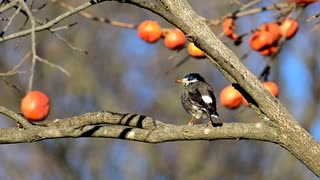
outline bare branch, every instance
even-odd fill
[[[0,13],[2,13],[12,8],[16,5],[17,1],[18,0],[15,0],[11,1],[11,2],[4,5],[0,7]]]
[[[35,29],[33,31],[32,28],[22,31],[18,32],[5,36],[1,39],[0,38],[0,42],[2,42],[21,37],[28,35],[32,33],[32,31],[37,32],[49,29],[50,28],[61,21],[70,16],[96,4],[98,3],[105,2],[103,1],[99,1],[95,0],[97,1],[91,1],[83,4],[77,7],[76,7],[72,10],[66,12],[57,17],[50,21],[49,21],[42,25],[35,27]],[[53,0],[52,0],[53,2],[55,1]]]
[[[20,66],[24,63],[29,56],[30,56],[31,52],[28,53],[21,59],[19,63],[10,70],[8,72],[4,73],[0,73],[0,76],[9,76],[17,74],[26,73],[25,71],[19,71]]]
[[[208,141],[226,139],[243,139],[267,141],[275,143],[278,143],[277,133],[274,129],[262,123],[224,123],[221,127],[216,127],[201,125],[196,125],[192,126],[186,125],[176,125],[166,124],[147,116],[129,113],[95,112],[69,118],[43,122],[43,123],[24,129],[13,128],[5,129],[0,129],[0,144],[20,143],[27,142],[33,142],[47,139],[77,137],[92,137],[113,138],[137,141],[149,143],[158,143],[171,141],[210,140]]]
[[[134,24],[132,24],[116,21],[105,18],[100,17],[96,17],[86,12],[81,11],[79,14],[84,17],[91,20],[100,22],[109,24],[116,27],[127,28],[131,29],[136,28],[136,25]],[[59,2],[53,1],[59,4],[62,7],[66,9],[71,10],[75,8],[65,2],[57,1]]]
[[[11,111],[8,109],[4,107],[0,106],[0,113],[5,115],[16,121],[17,121],[17,123],[21,124],[23,127],[27,129],[28,128],[32,126],[32,124],[24,118],[23,117],[23,116],[12,111]]]
[[[30,91],[32,89],[33,79],[34,72],[36,60],[37,55],[36,54],[36,45],[35,38],[36,40],[35,33],[35,28],[36,24],[33,16],[29,8],[23,0],[19,0],[20,4],[22,5],[25,10],[26,14],[28,15],[28,19],[30,19],[31,27],[31,44],[32,60],[32,64],[30,69],[30,73],[29,82],[28,91]]]
[[[20,5],[16,10],[12,16],[10,18],[7,24],[1,33],[0,36],[4,36],[3,35],[8,29],[12,23],[14,19],[18,14],[22,7],[22,5]]]
[[[49,62],[49,61],[38,56],[37,55],[36,60],[37,60],[50,66],[54,68],[56,68],[65,74],[65,75],[70,76],[70,74],[67,70],[60,66],[56,64]]]
[[[73,50],[78,51],[83,53],[88,54],[88,51],[84,49],[79,48],[74,46],[65,39],[55,32],[52,32],[52,34],[58,38],[60,40],[66,45]]]

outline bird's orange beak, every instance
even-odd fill
[[[174,81],[177,83],[183,83],[183,81],[179,79],[179,80]]]

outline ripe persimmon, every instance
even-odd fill
[[[224,19],[222,24],[223,30],[225,35],[229,37],[233,37],[232,36],[234,33],[235,26],[235,22],[233,18],[229,17],[228,17]]]
[[[49,103],[49,99],[47,95],[40,91],[30,91],[22,98],[21,103],[21,111],[22,113],[28,120],[33,121],[40,121],[44,119],[48,115],[50,107]]]
[[[153,43],[160,39],[162,34],[161,28],[159,24],[156,21],[146,20],[142,22],[141,22],[137,28],[137,31],[140,38],[145,41],[151,43]]]
[[[301,5],[308,5],[317,1],[318,0],[286,0],[290,3],[295,3]]]
[[[238,108],[241,104],[242,100],[242,96],[240,92],[233,87],[232,85],[229,85],[224,88],[223,89],[220,94],[220,101],[222,105],[230,109],[234,109]]]
[[[280,26],[278,24],[271,22],[268,23],[262,24],[259,29],[263,31],[266,31],[271,33],[272,34],[272,38],[273,42],[279,41],[278,40],[281,34],[280,33]]]
[[[269,46],[266,48],[259,51],[260,54],[266,56],[270,56],[274,54],[277,50],[277,46],[276,45],[272,45],[270,46]]]
[[[280,31],[281,35],[286,37],[286,39],[289,39],[293,37],[297,31],[299,26],[298,22],[295,20],[291,18],[289,18],[285,19],[281,24],[280,27]]]
[[[199,48],[194,45],[194,43],[189,43],[187,49],[189,54],[194,57],[199,58],[205,57],[205,55]]]
[[[165,35],[164,42],[165,46],[169,48],[170,49],[176,49],[180,48],[184,46],[186,42],[186,38],[183,32],[178,29],[173,29],[175,30],[171,30]]]
[[[267,81],[262,83],[267,90],[274,96],[277,97],[279,94],[279,89],[276,83],[271,81]]]
[[[271,32],[263,30],[259,30],[259,31],[254,32],[254,34],[250,37],[249,42],[250,45],[253,50],[257,50],[258,51],[263,49],[267,47],[272,45],[274,43],[273,38],[273,36]]]
[[[274,96],[277,97],[279,93],[279,90],[277,84],[271,81],[266,81],[262,83],[265,88]],[[247,106],[248,106],[248,102],[242,95],[242,103]]]

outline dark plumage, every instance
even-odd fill
[[[211,117],[213,117],[218,118],[219,116],[217,112],[216,104],[216,100],[214,95],[214,91],[211,86],[207,83],[206,83],[204,78],[197,73],[191,73],[186,75],[183,79],[175,81],[181,84],[182,82],[184,86],[184,90],[181,96],[181,102],[184,108],[187,112],[193,116],[189,123],[189,125],[193,125],[193,118],[200,119],[204,119],[208,117],[210,118],[210,123],[214,124]]]

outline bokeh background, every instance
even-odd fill
[[[65,68],[71,73],[70,77],[53,68],[41,63],[36,63],[36,68],[33,89],[41,90],[51,97],[51,111],[48,120],[73,116],[88,112],[100,111],[131,112],[151,116],[166,123],[179,124],[186,124],[191,117],[183,109],[180,103],[181,86],[175,84],[174,80],[182,77],[189,72],[197,72],[203,75],[214,88],[218,99],[220,90],[229,83],[216,68],[206,60],[191,59],[177,70],[166,73],[172,67],[188,55],[185,49],[172,59],[168,59],[174,52],[165,47],[162,40],[154,44],[148,44],[139,39],[135,30],[115,27],[105,24],[92,21],[78,15],[73,15],[56,26],[77,22],[76,26],[58,33],[76,47],[86,49],[88,54],[73,50],[47,31],[36,33],[37,51],[38,55]],[[27,144],[0,145],[0,179],[134,179],[153,179],[157,180],[178,179],[301,179],[317,179],[306,167],[280,146],[264,142],[243,140],[239,141],[232,140],[214,141],[172,142],[160,144],[149,144],[119,140],[96,138],[80,138],[76,139],[56,139]],[[271,71],[269,79],[278,83],[280,90],[279,98],[304,128],[305,128],[320,142],[320,115],[319,111],[320,91],[320,51],[320,29],[310,32],[319,19],[306,24],[305,19],[320,11],[320,3],[318,2],[305,9],[299,19],[300,27],[295,37],[285,43]],[[94,6],[84,11],[96,16],[134,24],[146,19],[156,20],[164,27],[174,27],[158,16],[136,6],[113,2],[105,2]],[[29,73],[1,78],[0,105],[19,113],[20,101],[27,89]],[[30,49],[30,36],[0,43],[0,72],[5,72],[15,66]],[[237,8],[227,1],[191,0],[190,3],[199,14],[209,19],[221,17]],[[259,117],[251,110],[244,106],[232,111],[225,108],[218,104],[218,110],[221,116],[220,122],[249,122],[260,121]],[[238,19],[236,32],[241,34],[255,28],[264,22],[273,21],[272,11]],[[242,60],[246,67],[258,76],[269,60],[252,51],[247,58]],[[43,10],[33,13],[42,20],[54,18],[67,10],[49,1]],[[222,41],[240,57],[250,51],[247,36],[241,46],[234,46],[233,42],[222,36]],[[0,114],[0,128],[14,127],[16,122]],[[10,28],[8,33],[16,31],[25,19],[24,15],[20,15]],[[66,1],[75,7],[85,1],[72,0]],[[264,1],[255,7],[269,5],[279,1]],[[23,65],[22,70],[30,70],[30,59]],[[12,10],[0,15],[2,17],[10,17]],[[214,30],[218,34],[223,31],[217,26]],[[7,23],[3,20],[0,24],[2,30]],[[13,89],[12,84],[18,87]],[[43,3],[35,1],[39,5]]]

